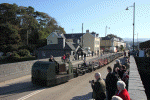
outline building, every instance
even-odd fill
[[[47,40],[47,45],[43,47],[37,49],[38,53],[37,55],[39,59],[48,58],[51,56],[49,55],[53,55],[54,57],[63,56],[65,54],[70,54],[71,56],[75,54],[76,50],[77,52],[78,50],[80,47],[80,46],[72,42],[67,42],[66,39],[62,33],[54,32],[53,32],[46,38]]]
[[[86,30],[86,34],[82,35],[84,36],[79,38],[81,38],[80,46],[81,44],[83,48],[91,47],[90,48],[90,50],[93,51],[97,56],[100,52],[100,41],[99,34],[98,34],[94,32],[91,32],[90,34],[89,30]],[[83,40],[83,45],[82,42],[82,38]]]
[[[116,50],[120,50],[121,45],[125,48],[126,48],[126,44],[123,40],[123,39],[112,34],[110,34],[105,37],[101,37],[100,45],[102,50],[109,50],[110,48],[110,47],[114,46],[118,49]]]
[[[100,53],[100,41],[99,34],[94,33],[96,32],[91,32],[90,34],[89,30],[86,30],[86,33],[80,33],[68,34],[64,34],[65,37],[67,42],[75,42],[73,43],[78,44],[83,48],[81,49],[90,48],[90,51],[92,51],[96,54]],[[82,40],[83,38],[83,42]]]

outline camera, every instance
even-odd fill
[[[94,83],[94,80],[90,81],[88,82],[90,83]]]

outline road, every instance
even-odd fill
[[[51,87],[44,87],[33,85],[31,82],[31,75],[26,76],[13,80],[1,83],[0,84],[0,99],[3,100],[71,100],[80,100],[82,97],[83,99],[81,100],[93,99],[91,98],[92,94],[92,91],[90,83],[89,85],[89,80],[93,80],[94,78],[94,74],[95,72],[99,72],[102,74],[102,78],[106,79],[105,78],[107,74],[107,67],[102,67],[102,68],[90,73],[88,73],[82,76],[77,77],[77,78],[72,79],[67,82],[63,84],[58,85]],[[112,65],[116,62],[113,62],[108,65]],[[93,58],[96,59],[98,58]]]

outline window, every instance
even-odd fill
[[[51,45],[53,43],[51,39],[50,42]]]
[[[52,34],[52,37],[54,37],[54,34]]]

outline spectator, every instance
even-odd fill
[[[121,68],[121,70],[118,70],[119,76],[122,80],[123,76],[123,75],[126,71],[126,66],[124,64]]]
[[[99,73],[95,73],[95,76],[96,82],[92,82],[91,84],[93,91],[93,98],[96,100],[104,100],[106,97],[106,90],[105,81],[101,78],[101,74]]]
[[[116,62],[116,64],[114,64],[113,72],[115,72],[115,68],[118,67],[120,69],[121,69],[121,65],[122,66],[119,59],[117,59]]]
[[[130,59],[130,51],[128,51],[128,56]]]
[[[126,68],[127,67],[123,66],[122,67],[123,72],[122,70],[123,77],[122,75],[122,81],[124,81],[126,85],[126,89],[128,90],[128,82],[129,76],[127,70],[126,72]]]
[[[126,66],[126,70],[129,70],[130,65],[128,59],[126,59],[124,65]]]
[[[115,69],[115,72],[113,72],[118,79],[119,80],[120,79],[121,80],[118,73],[119,68],[117,66]]]
[[[125,84],[123,81],[118,81],[117,84],[118,91],[116,95],[117,96],[121,97],[123,100],[130,100],[130,97],[128,92],[125,88],[126,85]]]
[[[126,57],[126,53],[124,49],[124,57]]]
[[[109,65],[107,68],[108,73],[106,77],[106,82],[105,80],[106,84],[107,98],[107,100],[111,100],[112,96],[116,94],[115,93],[117,89],[117,84],[118,78],[114,75],[116,74],[112,73],[112,69]]]
[[[63,57],[62,57],[65,64],[65,62],[66,58],[65,53]]]
[[[113,95],[112,100],[124,100],[118,96],[114,96]]]

